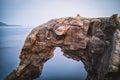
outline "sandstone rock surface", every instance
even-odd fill
[[[33,29],[26,39],[25,43],[22,49],[20,57],[21,62],[20,63],[16,70],[15,70],[10,74],[7,76],[5,80],[32,80],[35,78],[39,77],[39,75],[41,75],[44,64],[46,61],[53,57],[53,53],[56,47],[60,47],[65,56],[74,60],[80,61],[81,60],[85,66],[85,68],[88,74],[86,80],[115,80],[114,74],[120,74],[120,18],[115,14],[110,17],[98,18],[88,18],[82,17],[78,15],[75,17],[70,17],[55,19],[48,21],[48,22]]]

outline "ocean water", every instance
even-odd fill
[[[0,27],[0,80],[2,80],[11,72],[17,67],[20,61],[19,57],[21,50],[22,47],[27,36],[30,32],[33,29],[31,28],[30,28],[22,26],[4,26]],[[85,80],[87,74],[84,68],[84,64],[83,66],[82,62],[78,62],[71,59],[69,59],[63,56],[63,53],[62,53],[60,48],[56,48],[56,50],[54,52],[54,57],[46,62],[43,69],[42,74],[39,78],[33,80]]]

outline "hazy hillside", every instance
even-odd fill
[[[0,26],[22,26],[20,25],[13,24],[11,25],[12,24],[7,24],[3,22],[0,22]]]
[[[0,26],[7,26],[7,24],[2,22],[0,22]]]

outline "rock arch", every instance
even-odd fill
[[[80,61],[80,60],[84,63],[86,71],[88,72],[87,80],[104,80],[106,75],[110,72],[115,72],[119,71],[120,67],[119,68],[120,62],[120,30],[120,20],[118,16],[116,15],[106,18],[84,18],[78,15],[75,17],[70,17],[55,19],[51,20],[46,23],[35,28],[32,31],[28,36],[22,49],[20,57],[21,61],[17,69],[13,71],[10,75],[7,76],[5,80],[31,80],[38,77],[41,73],[45,62],[51,58],[53,57],[53,53],[56,47],[60,47],[64,53],[64,56],[71,58],[75,60]],[[109,77],[108,78],[108,79],[113,78]]]

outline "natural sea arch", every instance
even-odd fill
[[[40,76],[44,67],[44,64],[50,59],[54,56],[54,51],[56,47],[60,47],[63,54],[65,56],[68,58],[72,58],[74,60],[78,61],[82,61],[84,65],[87,72],[87,80],[102,80],[106,79],[109,80],[113,80],[116,78],[112,75],[108,77],[105,76],[110,73],[114,74],[119,73],[120,73],[120,46],[120,18],[115,14],[110,17],[102,18],[85,18],[78,15],[75,17],[70,17],[55,19],[48,21],[48,22],[33,29],[26,39],[25,43],[21,51],[20,59],[21,59],[20,63],[17,69],[12,72],[9,76],[7,76],[5,80],[32,80]]]

